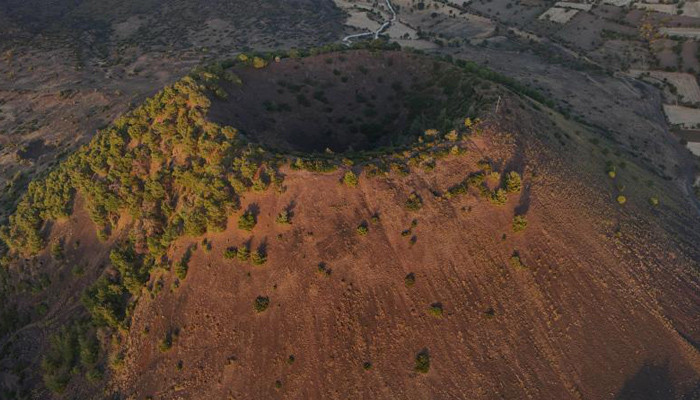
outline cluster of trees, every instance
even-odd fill
[[[11,249],[33,255],[45,246],[41,230],[45,222],[69,216],[76,192],[85,198],[90,217],[99,228],[101,236],[107,237],[121,216],[126,212],[140,224],[132,234],[137,253],[146,253],[156,261],[161,260],[173,239],[185,234],[196,236],[209,231],[224,230],[228,215],[239,206],[239,197],[250,189],[265,190],[271,182],[279,179],[265,161],[270,158],[263,150],[242,141],[234,128],[218,126],[204,118],[211,103],[205,93],[215,90],[223,70],[221,66],[197,71],[148,100],[140,107],[120,118],[111,126],[98,134],[90,144],[82,148],[42,180],[33,182],[0,235]]]
[[[80,196],[101,238],[108,238],[122,216],[130,215],[134,222],[128,241],[116,245],[110,255],[111,266],[82,296],[83,303],[91,315],[93,325],[117,331],[129,328],[129,314],[155,266],[171,264],[166,255],[172,241],[183,235],[195,236],[225,229],[228,216],[239,207],[239,198],[249,190],[265,190],[272,183],[280,184],[281,180],[271,165],[272,156],[261,149],[244,141],[233,127],[222,127],[207,120],[206,115],[210,106],[209,93],[222,97],[220,82],[224,79],[235,82],[237,78],[224,72],[224,67],[217,66],[198,70],[149,99],[141,106],[119,118],[45,177],[30,184],[7,225],[0,230],[0,237],[14,254],[33,255],[46,247],[45,230],[49,223],[71,215],[76,196]],[[98,379],[102,374],[96,366],[94,332],[87,334],[81,324],[80,328],[68,327],[54,338],[52,347],[42,363],[46,386],[57,392],[63,391],[76,371],[84,371],[90,378]],[[174,271],[182,280],[186,274],[187,259],[174,264]],[[265,254],[256,254],[256,262],[265,263]]]
[[[56,393],[64,392],[73,375],[83,373],[89,381],[94,381],[101,379],[103,374],[98,364],[99,354],[99,343],[93,329],[86,322],[79,322],[65,327],[59,332],[51,337],[51,344],[41,363],[44,383],[48,389]]]

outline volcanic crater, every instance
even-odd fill
[[[475,116],[484,104],[484,96],[494,89],[490,85],[453,64],[423,55],[400,51],[375,52],[366,49],[277,60],[264,68],[253,68],[239,63],[232,69],[241,81],[223,83],[222,88],[227,95],[213,98],[209,117],[213,122],[238,128],[246,138],[274,150],[285,152],[318,153],[328,152],[343,153],[403,147],[415,142],[426,129],[451,129],[457,121],[467,116]]]

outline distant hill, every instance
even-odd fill
[[[311,44],[336,40],[342,28],[340,21],[342,14],[331,2],[319,0],[249,1],[214,0],[210,1],[172,0],[106,0],[49,1],[43,0],[31,0],[27,1],[7,0],[0,3],[0,21],[8,21],[0,27],[4,37],[1,46],[6,47],[30,43],[48,45],[65,45],[73,47],[80,51],[82,57],[119,58],[113,52],[132,46],[138,46],[144,49],[155,49],[175,51],[191,50],[198,47],[205,47],[211,50],[232,48],[272,37],[280,44],[294,39]]]

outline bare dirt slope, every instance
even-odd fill
[[[355,190],[338,184],[341,175],[288,171],[285,193],[249,196],[243,205],[259,211],[258,224],[250,234],[236,228],[234,218],[225,232],[208,236],[213,249],[195,251],[187,278],[179,288],[139,303],[129,339],[126,371],[119,386],[128,395],[162,398],[426,398],[690,398],[698,393],[700,370],[699,341],[697,247],[688,247],[664,229],[644,198],[635,198],[620,208],[604,181],[594,173],[551,158],[533,132],[525,127],[513,137],[494,130],[471,142],[468,155],[440,162],[434,171],[363,180]],[[491,159],[496,169],[515,169],[525,172],[525,190],[501,208],[479,199],[474,194],[446,200],[432,196],[461,180],[482,159]],[[263,266],[222,258],[227,246],[266,246],[270,260]],[[414,372],[414,359],[421,350],[430,353],[430,370],[426,375]],[[524,232],[512,233],[511,222],[515,211],[526,214],[530,224]],[[414,213],[403,207],[408,195],[415,190],[425,201],[422,209]],[[276,213],[290,205],[294,215],[290,227],[274,224]],[[170,352],[160,353],[157,344],[172,329],[179,333]],[[257,314],[252,305],[257,296],[269,296],[270,309]],[[369,222],[369,234],[360,237],[355,230],[364,220]],[[516,250],[526,268],[515,268],[509,260]],[[438,302],[445,314],[437,318],[427,311]],[[184,240],[177,245],[176,256],[197,241]],[[415,273],[415,285],[407,288],[403,278]],[[172,274],[163,272],[166,289],[172,284]]]

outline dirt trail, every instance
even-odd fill
[[[386,4],[392,15],[391,19],[385,21],[376,31],[372,32],[367,32],[358,34],[348,35],[341,40],[348,45],[352,43],[352,39],[368,36],[372,35],[376,40],[379,36],[379,35],[394,23],[397,19],[397,14],[392,5],[390,0],[386,0]]]

